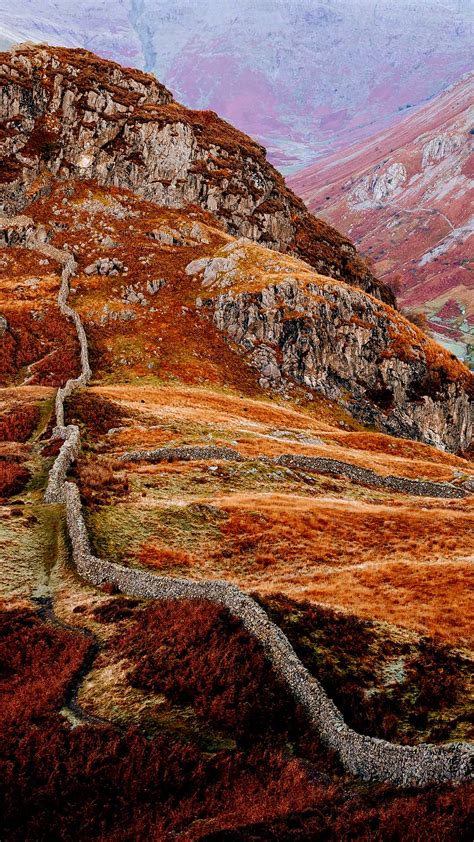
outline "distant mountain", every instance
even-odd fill
[[[293,188],[313,210],[353,239],[365,256],[372,258],[374,273],[395,289],[400,304],[407,308],[424,311],[429,319],[429,325],[438,340],[462,357],[474,361],[473,229],[472,202],[474,192],[472,147],[474,119],[474,74],[471,73],[398,124],[342,151],[322,159],[290,180]]]
[[[260,0],[173,0],[85,0],[80,4],[69,0],[43,0],[42,4],[21,0],[13,4],[0,0],[0,38],[5,45],[30,39],[69,46],[82,46],[96,53],[155,73],[187,107],[211,108],[267,147],[271,161],[287,173],[312,163],[319,154],[347,145],[401,119],[408,107],[417,105],[446,87],[471,68],[472,23],[465,0],[396,0]]]

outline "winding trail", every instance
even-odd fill
[[[56,427],[53,435],[64,440],[50,473],[45,496],[45,502],[60,502],[65,504],[73,557],[79,575],[96,585],[110,583],[129,596],[162,599],[206,599],[222,605],[241,620],[243,627],[259,641],[277,674],[287,687],[296,702],[302,705],[312,726],[316,728],[326,745],[337,753],[346,771],[367,781],[377,781],[406,786],[420,786],[447,781],[459,781],[472,776],[474,746],[467,743],[454,743],[443,746],[429,745],[403,746],[360,734],[348,727],[341,714],[319,683],[302,664],[285,635],[256,602],[235,586],[223,581],[199,581],[161,576],[126,567],[94,557],[91,553],[78,487],[66,479],[69,468],[79,452],[80,434],[77,425],[64,426],[64,400],[76,389],[87,384],[91,376],[86,335],[79,316],[68,304],[69,279],[76,269],[73,256],[45,244],[31,233],[26,244],[58,260],[63,265],[58,303],[61,312],[74,321],[81,349],[81,375],[66,382],[65,386],[59,389],[56,398]]]
[[[77,700],[79,691],[84,678],[91,670],[99,649],[99,644],[96,637],[90,629],[80,626],[68,624],[59,619],[54,610],[53,597],[34,597],[33,601],[37,607],[37,613],[41,620],[51,625],[84,637],[88,640],[89,646],[81,666],[72,679],[67,691],[65,701],[61,713],[73,724],[105,725],[114,728],[118,727],[108,720],[92,715],[85,711],[79,704]]]

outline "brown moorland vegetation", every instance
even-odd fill
[[[7,413],[0,416],[0,442],[10,441],[25,442],[29,439],[39,422],[40,414],[38,405],[26,403],[15,404]]]
[[[458,650],[449,647],[438,639],[400,633],[397,628],[360,619],[353,615],[308,602],[296,602],[282,595],[258,598],[274,621],[282,628],[305,665],[319,679],[350,725],[360,732],[401,743],[433,742],[472,738],[474,725],[470,703],[472,694],[472,659]]]
[[[396,839],[408,810],[417,814],[417,836],[403,838],[425,839],[441,831],[445,840],[464,838],[468,825],[468,790],[464,787],[446,787],[421,793],[395,792],[386,787],[358,788],[339,778],[326,752],[303,736],[293,706],[279,687],[255,645],[223,611],[204,603],[162,603],[145,607],[128,600],[124,612],[120,598],[95,610],[97,621],[119,624],[110,644],[120,658],[127,653],[135,664],[130,680],[140,686],[165,689],[171,704],[190,703],[204,722],[209,716],[242,743],[238,749],[204,753],[195,743],[161,735],[146,740],[137,729],[119,731],[113,727],[84,725],[72,730],[57,714],[90,644],[84,637],[45,623],[24,608],[1,615],[2,690],[8,704],[3,707],[0,747],[2,826],[7,838],[24,842],[69,838],[80,827],[89,838],[124,840],[150,838],[204,839],[209,834],[235,832],[251,823],[280,827],[282,833],[304,827],[304,816],[309,814],[311,830],[333,840],[344,838],[355,827],[369,826],[372,840]],[[298,756],[292,756],[285,742],[289,737],[296,740]]]
[[[295,392],[290,400],[263,394],[252,372],[193,307],[198,285],[183,272],[186,263],[226,243],[226,235],[202,211],[159,209],[115,188],[105,193],[93,185],[61,183],[36,202],[32,215],[47,222],[62,213],[51,242],[77,251],[79,266],[70,299],[82,314],[91,349],[94,384],[68,402],[67,421],[79,421],[85,448],[71,474],[79,484],[95,549],[107,559],[148,566],[166,574],[229,579],[257,593],[356,728],[403,742],[466,738],[466,657],[444,644],[468,644],[471,634],[467,589],[472,531],[472,500],[434,500],[389,494],[345,480],[254,463],[125,463],[116,458],[126,449],[162,444],[223,444],[251,455],[293,452],[323,455],[398,475],[462,482],[473,472],[467,460],[363,429],[334,404]],[[65,623],[92,624],[101,646],[77,698],[87,713],[112,719],[111,727],[85,721],[73,730],[59,712],[79,679],[89,643],[83,636],[42,621],[26,609],[10,612],[0,627],[4,668],[1,685],[8,701],[0,745],[0,810],[5,838],[21,841],[73,839],[79,826],[87,838],[104,840],[229,838],[350,839],[468,839],[468,788],[450,787],[413,794],[344,780],[269,668],[260,649],[226,613],[206,603],[141,603],[116,597],[95,610],[105,596],[80,581],[63,556],[57,510],[42,505],[28,518],[29,503],[39,503],[42,482],[60,442],[49,440],[51,423],[40,443],[29,442],[21,453],[39,465],[38,483],[25,490],[24,523],[19,527],[21,505],[5,509],[5,523],[15,526],[13,547],[27,546],[25,567],[33,556],[42,560],[37,583],[53,588]],[[62,382],[79,368],[73,326],[53,315],[59,276],[47,275],[29,252],[11,249],[7,253],[19,257],[0,278],[7,309],[7,381],[34,378],[41,382]],[[184,226],[198,220],[211,244],[165,245],[149,237],[154,228]],[[129,275],[86,275],[84,268],[109,252],[101,243],[106,235],[118,243],[111,253],[129,266]],[[394,638],[375,629],[374,618],[441,637],[414,643],[403,627]],[[28,402],[24,387],[8,390],[8,413]],[[9,286],[12,268],[25,280],[38,275],[39,285]],[[29,437],[19,418],[8,422],[6,434]],[[147,297],[147,306],[127,300],[130,285]],[[127,692],[117,698],[110,688],[118,674]],[[4,461],[5,471],[23,470],[20,462]],[[155,293],[146,288],[150,280],[166,281]],[[105,690],[99,696],[96,666]],[[327,605],[346,609],[333,614]],[[188,718],[194,727],[179,727]]]
[[[204,603],[183,603],[177,613],[175,602],[146,606],[118,599],[105,604],[95,612],[97,621],[118,625],[110,644],[120,658],[128,653],[135,664],[130,680],[142,686],[166,688],[171,703],[190,702],[204,721],[209,716],[243,742],[239,748],[204,753],[195,743],[162,734],[146,740],[137,729],[121,731],[111,727],[85,725],[72,729],[56,715],[67,687],[88,645],[82,637],[45,624],[28,611],[10,612],[2,626],[3,688],[11,702],[4,711],[0,745],[0,789],[4,832],[13,840],[63,839],[75,834],[79,824],[88,838],[112,838],[119,840],[173,837],[192,840],[243,832],[254,823],[258,834],[274,826],[284,838],[309,839],[315,832],[330,840],[349,839],[353,828],[370,828],[370,840],[398,839],[407,813],[417,816],[416,833],[406,839],[427,839],[437,833],[447,840],[467,839],[469,800],[467,787],[445,787],[420,793],[396,792],[386,787],[355,787],[338,775],[326,753],[303,737],[293,756],[284,742],[295,732],[294,712],[253,644],[224,613]],[[45,663],[41,643],[59,668],[53,686],[38,676],[39,662]],[[12,692],[21,684],[24,688],[19,705]]]
[[[425,633],[442,635],[446,641],[467,643],[471,638],[468,584],[472,576],[470,556],[474,526],[470,499],[459,501],[404,504],[400,501],[381,504],[274,494],[235,494],[224,497],[200,498],[222,514],[216,520],[211,516],[213,531],[203,530],[199,541],[199,526],[192,518],[192,508],[179,510],[182,528],[176,528],[168,515],[166,546],[177,552],[174,562],[168,552],[166,567],[176,573],[206,578],[221,577],[263,594],[281,591],[296,599],[308,599],[346,609],[365,618],[376,617]],[[163,543],[151,538],[135,547],[135,553],[141,563],[154,566],[163,558]],[[117,532],[114,536],[114,546],[127,539],[129,557],[134,537],[125,532],[123,540]],[[196,525],[190,541],[188,530],[190,524]],[[183,549],[188,553],[184,561],[180,554]],[[163,520],[167,524],[166,509]]]
[[[21,464],[16,461],[11,461],[5,458],[0,460],[0,498],[5,497],[9,497],[20,492],[24,487],[28,481],[31,475],[29,470]]]

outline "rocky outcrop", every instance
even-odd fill
[[[393,304],[393,294],[374,278],[350,241],[326,224],[312,216],[266,159],[264,149],[211,112],[193,112],[174,102],[170,93],[151,76],[122,68],[84,51],[24,45],[9,53],[0,54],[0,110],[5,121],[0,138],[0,206],[9,214],[21,211],[32,191],[46,189],[51,177],[95,179],[99,184],[125,187],[158,204],[177,208],[194,202],[217,216],[232,235],[243,235],[266,244],[270,248],[299,255],[319,271],[358,286]]]
[[[285,392],[292,382],[315,390],[345,406],[350,413],[362,422],[398,436],[415,439],[454,452],[470,445],[472,432],[470,406],[471,375],[464,366],[391,308],[359,290],[314,273],[297,260],[275,261],[270,253],[252,244],[237,241],[224,247],[213,257],[192,262],[185,271],[202,276],[203,291],[197,303],[211,312],[214,324],[246,353],[249,363],[260,372],[260,385]]]

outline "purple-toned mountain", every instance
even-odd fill
[[[298,0],[200,0],[194,3],[187,0],[86,0],[79,4],[69,0],[43,0],[42,4],[19,0],[14,4],[0,0],[0,46],[29,40],[89,49],[96,53],[155,73],[187,107],[212,109],[267,147],[271,161],[286,172],[312,163],[319,154],[345,146],[399,120],[408,108],[439,92],[472,67],[472,32],[464,0],[396,0]]]
[[[395,289],[399,303],[409,309],[422,310],[428,318],[430,328],[440,342],[474,365],[474,310],[472,273],[473,195],[472,141],[474,73],[466,75],[442,94],[415,110],[398,125],[377,133],[371,138],[320,160],[289,181],[312,210],[352,238],[365,256],[371,258],[375,273]]]

